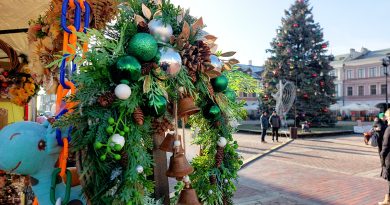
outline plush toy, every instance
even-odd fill
[[[42,124],[31,122],[19,122],[6,126],[0,132],[0,170],[3,170],[18,174],[29,175],[36,179],[37,183],[32,188],[38,199],[40,205],[61,204],[85,204],[85,202],[81,200],[81,187],[79,186],[72,187],[69,196],[69,203],[64,203],[66,196],[66,188],[65,184],[61,182],[56,184],[56,180],[52,180],[57,174],[52,172],[56,170],[55,164],[59,156],[60,150],[61,147],[57,145],[56,135],[56,131],[47,120]],[[54,189],[55,196],[52,196],[52,200],[50,200],[50,192],[53,186],[56,188]]]

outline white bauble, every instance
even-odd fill
[[[169,41],[171,36],[173,35],[173,31],[172,26],[168,24],[164,24],[161,19],[154,19],[148,23],[148,25],[151,35],[153,35],[155,39],[161,42],[165,42],[165,43]]]
[[[178,140],[177,140],[175,141],[174,142],[174,147],[179,147],[181,144],[182,143]]]
[[[188,175],[183,177],[183,181],[186,183],[189,183],[190,181],[190,179]]]
[[[221,136],[218,140],[218,143],[217,141],[218,146],[223,147],[225,147],[227,143],[227,142],[226,138],[222,137]]]
[[[230,181],[228,179],[224,179],[224,183],[228,183]]]
[[[139,174],[143,173],[144,169],[141,165],[138,165],[136,168],[136,169]]]
[[[213,194],[213,190],[210,189],[208,192],[209,195],[212,195]]]
[[[115,91],[114,91],[116,96],[120,99],[124,100],[129,98],[131,94],[131,89],[128,85],[124,84],[120,84],[116,86]]]
[[[118,146],[119,144],[121,148],[123,148],[125,144],[125,138],[122,136],[118,134],[115,134],[111,136],[109,140],[111,148],[112,147],[113,147],[118,144]]]

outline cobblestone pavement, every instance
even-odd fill
[[[235,204],[246,205],[282,205],[315,205],[320,204],[343,205],[372,205],[383,199],[383,195],[387,192],[387,182],[379,177],[380,170],[378,153],[376,148],[364,145],[362,141],[362,137],[357,135],[348,135],[344,136],[323,138],[298,139],[250,164],[239,172],[240,178],[237,192],[235,196]],[[253,144],[249,149],[263,149],[264,144],[257,145]]]

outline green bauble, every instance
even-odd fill
[[[226,76],[222,75],[218,77],[211,80],[211,83],[213,88],[215,92],[221,92],[225,91],[228,85],[228,80]]]
[[[149,61],[153,59],[156,55],[158,50],[158,47],[157,42],[152,35],[145,33],[136,33],[130,41],[128,47],[128,53],[134,56],[138,59],[142,61]]]
[[[136,58],[135,58],[131,56],[124,56],[119,58],[116,64],[114,69],[112,69],[112,75],[115,82],[118,83],[122,80],[136,81],[140,78],[141,74],[141,65]]]
[[[223,92],[225,95],[230,101],[235,102],[236,100],[236,94],[233,90],[229,89],[227,89]]]
[[[214,105],[209,109],[209,113],[207,113],[211,116],[210,117],[214,119],[220,116],[221,112],[220,108],[216,105]]]
[[[151,101],[149,101],[148,106],[148,110],[149,110],[151,115],[155,117],[159,117],[163,115],[166,112],[167,108],[167,100],[162,96],[158,96],[156,101],[154,103]]]

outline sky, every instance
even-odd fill
[[[281,24],[281,18],[284,17],[284,10],[289,8],[296,0],[171,0],[171,2],[182,7],[190,9],[192,15],[196,17],[203,17],[203,20],[206,25],[206,31],[218,37],[218,50],[227,51],[236,51],[237,53],[235,57],[244,64],[248,64],[251,59],[254,65],[263,65],[268,55],[265,50],[270,48],[270,43],[276,35],[276,30]],[[324,30],[324,40],[329,41],[329,53],[336,55],[348,53],[350,48],[354,48],[358,51],[363,47],[373,50],[377,50],[390,48],[390,0],[311,0],[310,4],[313,8],[314,21],[319,23]]]

